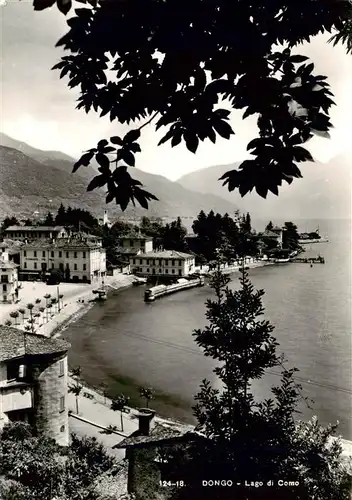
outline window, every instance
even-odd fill
[[[168,274],[168,269],[165,269],[165,274]]]
[[[45,257],[45,251],[42,251],[42,257]]]
[[[172,266],[175,266],[175,260],[172,260]]]
[[[44,263],[41,263],[41,267],[44,272],[47,268],[47,265],[44,261]]]
[[[66,258],[69,258],[69,253],[70,252],[66,251]]]
[[[182,266],[182,260],[179,260],[179,266]]]
[[[136,259],[133,259],[133,264],[136,264]]]
[[[61,360],[59,364],[59,375],[60,377],[64,375],[65,371],[65,365],[64,360]]]
[[[27,266],[27,262],[24,262],[24,267],[26,270]]]
[[[60,412],[64,412],[65,410],[65,397],[63,396],[61,397],[60,398]]]
[[[179,270],[178,272],[179,276],[182,276],[182,270]]]
[[[54,269],[54,263],[52,261],[51,266],[51,268]]]
[[[83,251],[83,256],[84,260],[86,257],[86,253],[87,252]]]
[[[159,269],[159,274],[163,273],[162,272],[162,269]]]
[[[172,270],[172,274],[175,274],[175,270],[173,268]]]
[[[83,264],[83,271],[86,271],[86,264]]]
[[[165,266],[169,265],[168,264],[168,260],[165,260]]]
[[[8,280],[8,275],[1,275],[1,281],[2,283],[6,283],[10,282]]]
[[[51,251],[51,257],[54,258],[54,251]]]
[[[62,251],[59,251],[59,258],[62,258]]]
[[[149,264],[149,260],[148,258],[146,262],[147,264],[148,266]]]
[[[154,258],[152,261],[152,265],[155,266],[156,262]]]
[[[77,251],[75,251],[74,254],[74,258],[77,258]]]
[[[34,257],[37,257],[37,251],[34,251]]]
[[[27,253],[25,249],[24,251],[24,257],[28,256],[27,255]]]
[[[146,271],[147,271],[148,274],[150,271],[148,267]]]
[[[130,240],[130,247],[134,247],[134,240]]]
[[[37,264],[38,263],[34,262],[34,269],[37,269]]]
[[[14,362],[16,363],[8,363],[7,366],[7,379],[8,381],[15,380],[18,378],[19,372],[19,367],[18,363]]]
[[[3,292],[6,292],[7,290],[7,285],[5,284],[3,284]]]
[[[143,264],[143,260],[141,258],[140,260],[140,264]]]
[[[74,264],[74,270],[77,270],[77,264]]]

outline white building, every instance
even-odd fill
[[[50,241],[43,241],[39,240],[26,243],[21,247],[20,262],[20,278],[25,281],[27,280],[38,279],[44,275],[48,276],[51,270],[60,270],[64,277],[64,281],[72,281],[76,282],[80,281],[89,283],[98,281],[106,275],[106,253],[102,245],[101,239],[93,236],[84,235],[76,235],[75,237],[67,238],[62,238]]]
[[[16,225],[8,227],[5,231],[6,237],[15,240],[49,239],[63,238],[68,236],[67,232],[63,226],[23,226]]]
[[[119,239],[119,245],[124,251],[123,253],[127,254],[128,252],[132,255],[136,255],[140,253],[148,253],[153,251],[153,238],[148,236],[143,235],[139,233],[132,232],[125,235],[122,235]]]
[[[16,301],[18,297],[18,267],[15,263],[11,262],[8,258],[8,253],[2,253],[0,257],[0,287],[1,285],[0,294],[0,301],[7,303],[12,303]]]
[[[192,255],[172,250],[166,250],[162,251],[158,251],[145,253],[130,257],[130,266],[131,272],[143,276],[151,276],[184,277],[193,273],[195,269],[195,257]]]
[[[61,339],[54,339],[22,331],[15,328],[0,326],[0,430],[7,422],[24,421],[33,426],[37,434],[53,438],[60,445],[67,446],[69,441],[67,394],[68,371],[67,366],[67,352],[70,346],[67,342]]]

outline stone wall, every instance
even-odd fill
[[[35,402],[34,424],[38,435],[43,434],[56,440],[59,445],[67,446],[69,441],[67,394],[68,371],[67,368],[67,353],[60,357],[52,358],[46,358],[45,362],[36,365],[36,379],[34,392]],[[62,374],[60,370],[60,361],[64,361],[64,373]],[[64,410],[60,406],[60,398],[64,397]]]

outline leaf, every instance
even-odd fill
[[[135,159],[134,154],[129,151],[124,149],[122,150],[121,151],[121,159],[125,161],[129,166],[135,166]]]
[[[73,168],[72,173],[76,172],[80,166],[88,166],[94,155],[94,152],[88,152],[81,156],[81,158],[74,164]]]
[[[135,142],[140,136],[140,134],[141,134],[139,129],[135,129],[130,131],[124,136],[123,142],[124,144],[129,143]]]
[[[295,161],[299,162],[306,161],[314,161],[314,160],[310,152],[304,148],[299,146],[297,146],[292,148],[293,157]]]
[[[122,139],[118,136],[112,136],[114,137],[110,137],[110,142],[114,144],[116,144],[122,146],[123,144],[123,143]]]
[[[293,55],[290,57],[290,61],[293,63],[300,63],[305,61],[309,59],[307,56],[299,55]]]
[[[173,130],[170,129],[160,141],[159,140],[158,146],[162,145],[174,136],[174,134]]]
[[[55,4],[56,0],[34,0],[33,4],[34,8],[34,10],[39,11],[52,7]]]
[[[101,152],[103,152],[104,148],[108,145],[108,141],[105,139],[98,141],[97,149]]]
[[[246,148],[248,152],[250,149],[254,149],[258,147],[263,145],[265,141],[263,139],[259,138],[256,138],[254,139],[248,143],[247,148]]]
[[[226,139],[230,139],[231,134],[235,134],[234,133],[231,127],[227,122],[223,120],[218,120],[220,121],[214,121],[213,123],[213,127],[220,136]]]
[[[129,149],[134,153],[141,152],[141,149],[139,144],[135,142],[130,144],[129,145]]]
[[[193,153],[196,153],[199,143],[199,140],[196,134],[188,131],[185,131],[183,134],[185,141],[187,149]]]
[[[174,134],[171,141],[171,146],[174,147],[178,145],[181,142],[182,138],[182,131],[181,129],[177,129],[174,133]]]
[[[72,6],[72,4],[71,0],[57,0],[57,4],[59,11],[66,15],[70,10]]]
[[[110,163],[109,159],[105,154],[101,153],[97,153],[95,159],[96,157],[96,160],[101,167],[105,169],[110,167]]]
[[[112,200],[113,202],[114,197],[115,197],[113,192],[108,192],[108,193],[105,200],[107,204],[111,202]]]
[[[89,184],[87,188],[87,191],[91,191],[99,187],[103,187],[107,182],[108,178],[108,176],[104,175],[101,175],[94,177]]]
[[[268,191],[268,187],[267,187],[263,185],[257,184],[255,187],[256,191],[262,198],[266,199],[266,198]]]
[[[305,67],[304,72],[304,73],[308,75],[309,74],[313,71],[314,67],[314,63],[311,63]]]

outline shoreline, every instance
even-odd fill
[[[94,305],[95,301],[91,299],[86,302],[86,299],[95,298],[91,290],[86,290],[73,298],[76,300],[64,305],[64,307],[61,312],[56,314],[49,322],[43,325],[45,333],[38,331],[38,333],[52,336],[56,338],[60,336],[62,332],[66,330],[69,325],[74,323],[87,313]],[[119,291],[125,288],[131,287],[136,276],[132,275],[121,275],[116,276],[107,276],[105,279],[105,284],[107,288],[107,298],[112,291]],[[256,261],[245,264],[250,269],[255,269],[275,265],[275,262],[267,261]],[[241,266],[236,265],[223,268],[221,271],[225,274],[235,274],[240,270]],[[58,318],[62,313],[66,313],[62,319]],[[116,279],[123,276],[122,280]],[[82,300],[85,302],[78,302]],[[69,308],[70,312],[67,314]]]

